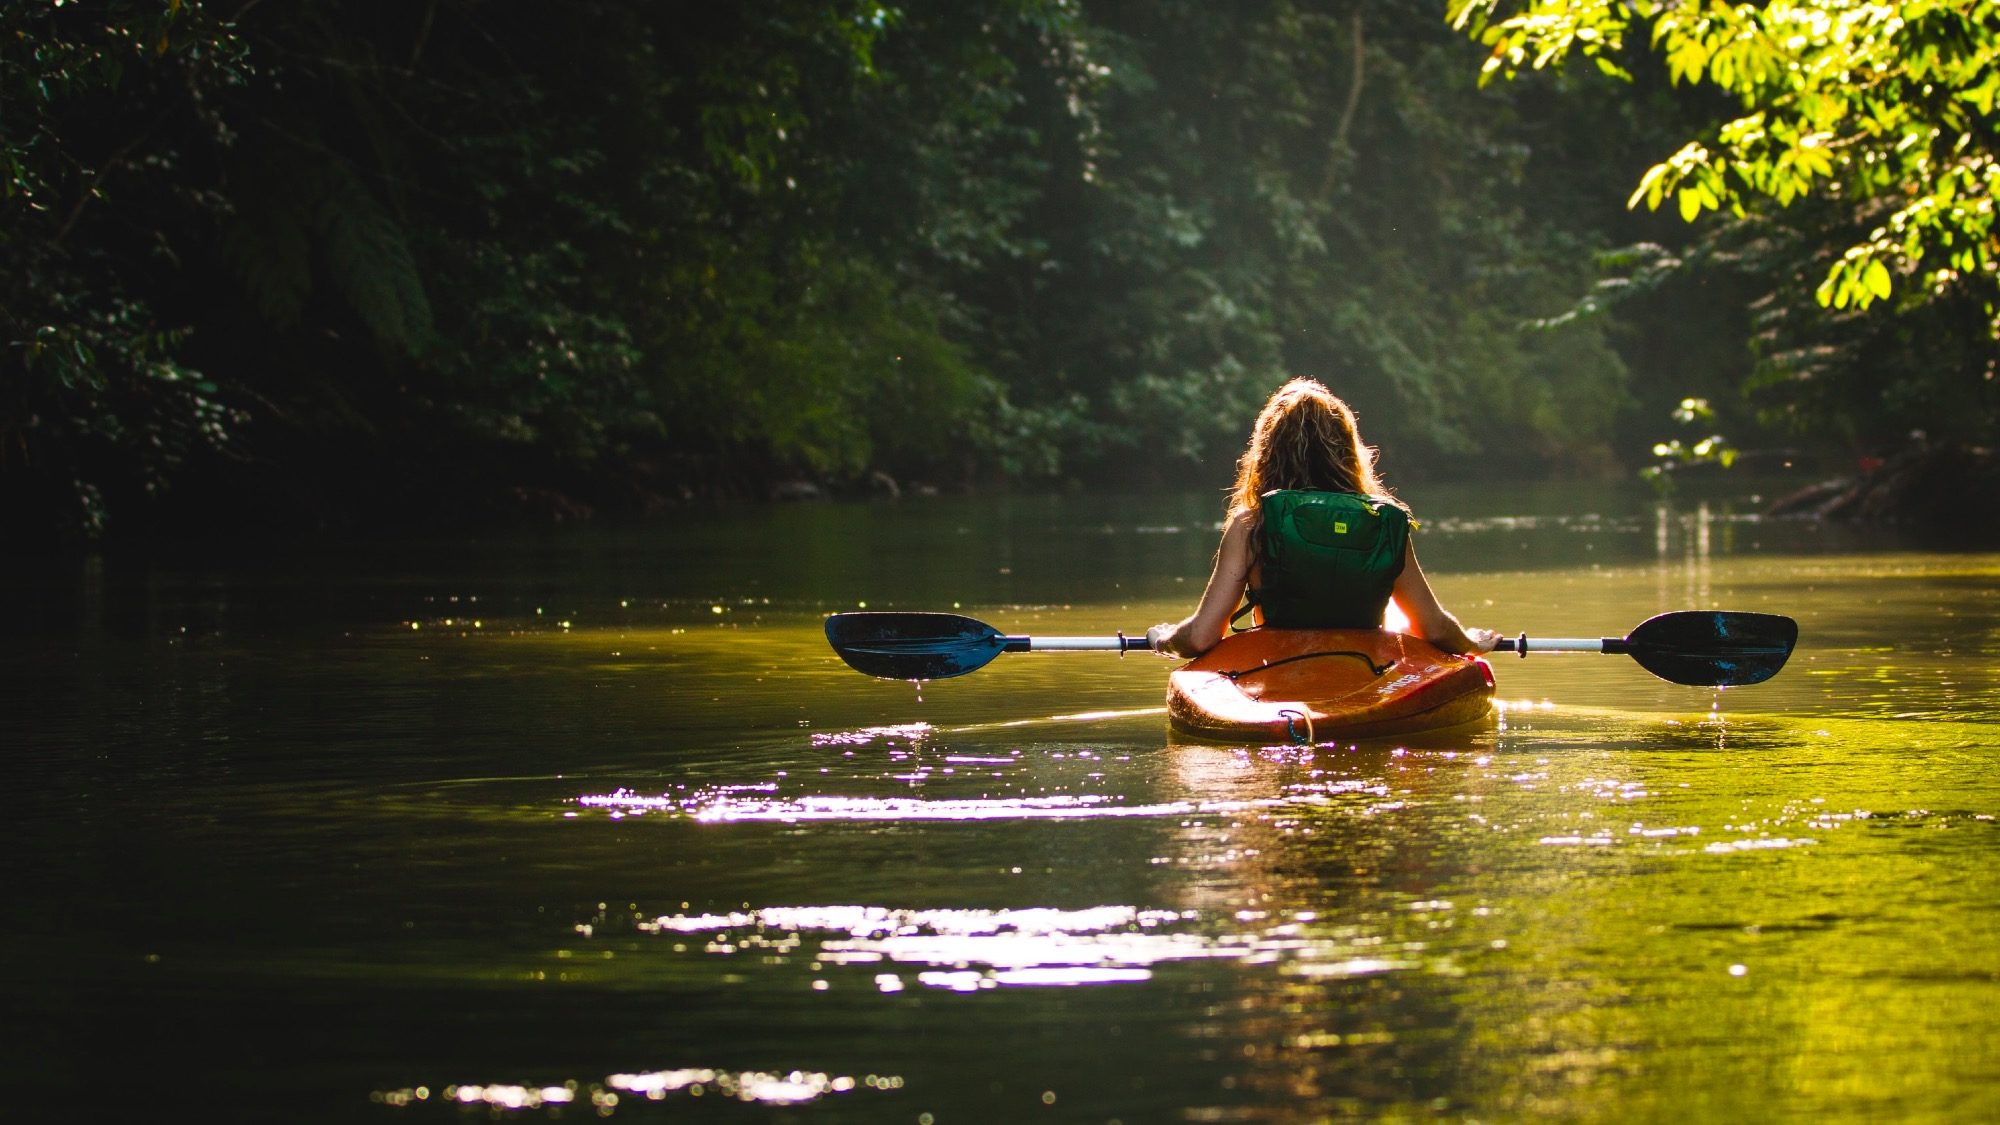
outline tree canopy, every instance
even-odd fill
[[[1888,392],[1890,417],[1990,435],[1994,419],[1991,390],[2000,325],[2000,233],[1994,226],[1995,195],[2000,193],[2000,136],[1993,108],[2000,93],[2000,7],[1987,0],[1780,0],[1759,4],[1640,0],[1453,0],[1451,19],[1491,47],[1482,76],[1514,77],[1525,69],[1558,68],[1572,56],[1588,60],[1606,75],[1629,81],[1638,65],[1663,66],[1671,83],[1710,87],[1732,100],[1737,110],[1645,171],[1628,203],[1656,209],[1670,201],[1688,222],[1714,211],[1736,219],[1711,244],[1774,285],[1766,299],[1764,384],[1845,384],[1847,391],[1821,399],[1808,416],[1854,429],[1868,388]],[[1831,313],[1885,303],[1903,322],[1809,316],[1798,299],[1802,288]],[[1917,358],[1925,370],[1912,370],[1887,352]]]
[[[1876,205],[1882,221],[1836,260],[1816,293],[1822,305],[1862,307],[1892,294],[1892,272],[1924,294],[1968,283],[1991,293],[2000,263],[2000,236],[1994,228],[1994,202],[2000,179],[1993,111],[2000,92],[2000,7],[1984,0],[1905,0],[1895,3],[1858,3],[1853,0],[1796,0],[1758,5],[1630,0],[1612,3],[1538,2],[1498,19],[1505,0],[1456,0],[1451,18],[1460,28],[1477,19],[1479,37],[1493,47],[1483,71],[1512,77],[1524,65],[1546,67],[1573,53],[1592,59],[1606,74],[1630,77],[1618,61],[1635,21],[1645,25],[1674,82],[1708,82],[1740,99],[1745,112],[1715,129],[1711,142],[1693,141],[1647,171],[1631,198],[1654,209],[1671,197],[1689,222],[1705,210],[1727,210],[1740,217],[1759,199],[1788,204],[1815,191]]]
[[[0,504],[11,527],[83,531],[264,523],[332,527],[651,510],[696,496],[761,495],[802,481],[830,489],[1219,483],[1261,398],[1292,374],[1318,375],[1355,403],[1393,481],[1462,468],[1527,473],[1617,470],[1682,399],[1706,397],[1726,414],[1746,380],[1775,421],[1837,421],[1838,440],[1865,445],[1912,416],[1990,422],[1991,403],[1957,375],[1991,336],[1991,143],[1990,14],[1971,4],[1709,6],[1457,3],[1458,32],[1434,9],[1364,0],[963,0],[750,0],[724,5],[499,0],[32,0],[0,7],[0,238],[16,268],[0,277]],[[1483,86],[1462,30],[1491,37],[1494,74],[1589,54],[1610,72]],[[1694,78],[1760,102],[1664,161],[1714,108],[1686,90]],[[1779,11],[1827,14],[1826,51],[1777,39]],[[1729,220],[1691,228],[1619,207],[1637,179],[1641,198]],[[1888,276],[1899,327],[1861,316]],[[1809,89],[1784,86],[1795,62],[1826,69]]]

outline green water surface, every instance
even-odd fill
[[[1492,724],[1398,742],[1263,748],[1201,744],[1169,734],[1161,708],[1166,661],[1143,655],[1025,654],[957,680],[918,685],[860,678],[830,654],[820,622],[839,609],[958,609],[1017,633],[1131,632],[1191,608],[1215,544],[1214,497],[990,499],[789,507],[539,537],[101,561],[16,574],[0,684],[0,738],[11,777],[4,1035],[9,1098],[26,1113],[84,1119],[429,1120],[1287,1121],[1353,1118],[1488,1121],[1981,1120],[2000,1116],[2000,692],[2000,555],[1912,550],[1876,536],[1755,520],[1725,500],[1662,507],[1628,493],[1554,488],[1414,491],[1424,560],[1444,600],[1470,623],[1543,635],[1615,635],[1660,610],[1725,607],[1797,617],[1800,650],[1770,684],[1724,691],[1666,685],[1621,656],[1495,657],[1502,711]]]

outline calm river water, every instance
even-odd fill
[[[1215,543],[1215,497],[954,500],[768,508],[644,529],[215,559],[165,557],[14,575],[0,672],[0,736],[9,773],[4,1074],[11,1106],[110,1119],[439,1120],[1285,1121],[1356,1117],[1494,1121],[1993,1120],[2000,1110],[2000,555],[1937,552],[1734,514],[1740,505],[1555,487],[1496,492],[1409,488],[1434,585],[1467,622],[1542,635],[1618,635],[1659,610],[1721,606],[1797,617],[1800,650],[1773,682],[1723,692],[1663,684],[1622,656],[1496,657],[1503,711],[1493,724],[1412,741],[1283,748],[1204,745],[1169,734],[1161,709],[1166,661],[1136,654],[1021,654],[962,679],[918,685],[861,678],[827,650],[822,617],[849,608],[962,610],[1014,633],[1132,632],[1191,607]]]

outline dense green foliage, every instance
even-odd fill
[[[1895,351],[1879,328],[1796,317],[1793,299],[1748,322],[1742,295],[1796,289],[1829,230],[1858,222],[1853,208],[1691,240],[1680,224],[1620,208],[1631,182],[1705,112],[1628,58],[1632,84],[1593,74],[1480,88],[1477,59],[1436,8],[1369,1],[981,0],[887,6],[850,0],[746,0],[731,4],[494,0],[27,0],[0,8],[0,242],[16,267],[0,278],[0,493],[12,526],[35,529],[429,520],[644,510],[684,497],[765,492],[798,480],[834,488],[1060,482],[1221,484],[1256,403],[1286,376],[1317,374],[1355,402],[1393,480],[1478,465],[1520,472],[1603,470],[1648,447],[1672,406],[1691,394],[1726,404],[1749,371],[1744,339],[1760,330],[1767,374],[1845,329],[1855,362]],[[1655,295],[1588,317],[1562,315],[1599,279],[1601,249],[1631,243],[1625,291]],[[1959,347],[1950,299],[1913,309],[1929,347]],[[1764,284],[1687,280],[1686,262],[1725,259]],[[1837,415],[1856,392],[1832,376],[1813,385]]]
[[[1835,430],[1860,443],[1885,444],[1912,428],[1955,441],[1989,441],[2000,421],[2000,232],[1993,217],[2000,188],[2000,134],[1993,109],[2000,94],[2000,7],[1989,0],[1785,0],[1766,4],[1682,3],[1659,0],[1453,0],[1453,20],[1489,44],[1488,76],[1556,66],[1575,54],[1627,80],[1635,68],[1664,66],[1672,83],[1714,87],[1732,104],[1701,139],[1688,141],[1640,176],[1630,203],[1657,209],[1670,200],[1688,222],[1710,211],[1724,214],[1689,255],[1650,254],[1641,275],[1657,276],[1697,265],[1720,266],[1755,278],[1764,294],[1755,304],[1759,370],[1750,387],[1770,414],[1803,429]]]
[[[201,218],[222,206],[197,166],[226,130],[211,107],[245,76],[242,42],[197,9],[155,3],[122,5],[102,14],[38,4],[9,6],[0,17],[0,193],[0,242],[10,266],[0,273],[0,327],[7,347],[0,390],[0,469],[12,495],[38,501],[58,492],[72,503],[62,514],[35,512],[29,521],[100,529],[109,487],[155,492],[174,476],[192,451],[224,445],[240,417],[210,380],[188,365],[191,328],[161,311],[179,285],[178,248],[202,239]]]

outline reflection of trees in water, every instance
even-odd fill
[[[1184,900],[1207,918],[1233,918],[1263,939],[1187,1033],[1200,1043],[1229,1044],[1236,1097],[1317,1116],[1471,1109],[1509,1119],[1592,1119],[1736,1107],[1793,1087],[1780,1074],[1810,1062],[1781,1044],[1824,1037],[1782,983],[1760,1000],[1740,987],[1734,960],[1752,961],[1747,979],[1760,988],[1758,954],[1783,964],[1792,933],[1832,932],[1812,866],[1765,869],[1705,857],[1740,840],[1749,848],[1790,848],[1768,816],[1744,825],[1740,788],[1720,808],[1697,795],[1702,774],[1677,754],[1674,773],[1622,747],[1615,731],[1599,730],[1564,754],[1512,754],[1504,730],[1472,736],[1461,750],[1251,751],[1177,746],[1172,776],[1190,799],[1267,802],[1187,825],[1181,832]],[[1560,745],[1548,731],[1524,745],[1538,752]],[[1664,742],[1649,732],[1643,753],[1660,754]],[[1708,751],[1708,731],[1686,738]],[[1668,779],[1696,778],[1695,792]]]
[[[1461,982],[1450,968],[1455,920],[1450,908],[1424,909],[1481,866],[1459,815],[1438,816],[1435,806],[1477,783],[1463,762],[1430,757],[1417,761],[1391,748],[1242,750],[1185,745],[1174,747],[1174,776],[1189,799],[1205,801],[1288,801],[1222,817],[1190,820],[1182,829],[1182,905],[1211,918],[1231,918],[1264,935],[1265,953],[1255,956],[1188,1034],[1241,1051],[1235,1097],[1287,1108],[1337,1114],[1460,1100],[1474,1036],[1465,1025]]]

